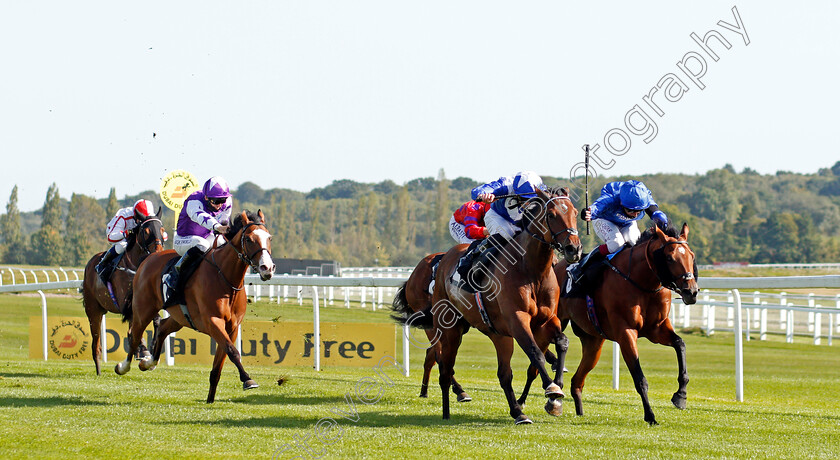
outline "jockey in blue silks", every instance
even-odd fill
[[[584,210],[583,219],[587,221],[591,221],[596,235],[606,243],[597,247],[580,262],[569,267],[569,275],[575,283],[579,282],[586,268],[603,260],[608,255],[617,251],[626,245],[633,246],[637,241],[641,234],[636,222],[643,218],[643,214],[647,214],[662,230],[668,226],[668,218],[664,212],[659,209],[649,189],[642,182],[634,180],[624,181],[619,181],[606,184],[602,189],[600,197],[588,208]]]
[[[490,210],[485,214],[484,219],[489,235],[502,234],[508,239],[520,231],[518,224],[522,218],[522,213],[519,207],[523,198],[532,198],[536,197],[535,189],[546,189],[540,176],[531,171],[522,171],[513,176],[501,177],[495,181],[476,187],[470,192],[473,200],[491,203]],[[506,195],[517,194],[522,198],[512,197],[496,200],[496,196]]]

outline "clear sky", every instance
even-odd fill
[[[699,173],[728,164],[769,174],[781,170],[811,173],[840,161],[840,37],[840,3],[829,1],[584,2],[542,1],[273,1],[243,3],[194,1],[166,2],[5,2],[0,20],[0,152],[0,213],[14,185],[19,185],[19,208],[27,212],[42,207],[49,184],[56,182],[64,199],[75,192],[105,198],[113,185],[119,197],[157,189],[164,174],[174,169],[187,169],[201,181],[212,175],[223,175],[233,187],[250,180],[265,189],[279,187],[307,191],[341,178],[370,183],[390,179],[400,184],[417,177],[435,176],[442,167],[449,178],[464,176],[487,181],[525,169],[564,178],[582,158],[582,144],[599,144],[605,175],[665,172]],[[732,48],[710,37],[709,47],[720,58],[716,62],[689,36],[693,31],[701,39],[711,30],[717,30]],[[677,65],[687,54],[686,71],[700,74],[703,66],[691,51],[705,60],[705,73],[696,85]],[[671,86],[671,103],[661,90],[648,98],[663,112],[659,114],[643,99],[655,85]],[[746,35],[717,24],[720,20],[737,27],[732,7],[736,6]],[[630,114],[628,127],[624,119],[637,103],[644,113]],[[676,75],[689,88],[684,91],[668,74]],[[616,153],[605,150],[605,135]]]

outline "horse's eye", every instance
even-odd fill
[[[672,255],[668,255],[667,257],[667,261],[671,263],[675,262],[676,260]]]

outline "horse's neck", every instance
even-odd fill
[[[123,259],[123,262],[126,267],[135,271],[139,265],[141,261],[142,255],[142,250],[137,242],[134,242],[130,250],[125,251]]]
[[[247,272],[248,265],[240,259],[236,250],[230,242],[215,250],[212,255],[215,259],[215,262],[227,280],[231,282],[235,287],[243,283],[244,277]]]
[[[651,240],[647,241],[624,250],[619,256],[625,255],[621,260],[615,260],[613,264],[633,279],[642,282],[649,280],[658,283],[654,269],[652,265],[653,261],[648,258],[647,253],[650,249]]]
[[[542,242],[531,236],[526,231],[519,234],[515,241],[526,251],[522,257],[528,273],[535,277],[545,272],[551,270],[553,259],[553,248],[549,245]]]

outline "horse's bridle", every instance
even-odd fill
[[[231,246],[237,254],[240,259],[254,270],[258,270],[258,265],[252,259],[263,251],[269,251],[268,248],[261,247],[249,256],[245,256],[245,237],[247,229],[252,226],[263,226],[263,224],[252,222],[250,222],[241,229],[240,245],[242,249],[241,251],[231,244]],[[222,236],[230,243],[226,236]]]
[[[694,272],[689,271],[681,276],[676,277],[664,267],[667,267],[667,261],[664,260],[664,250],[667,245],[682,244],[688,245],[686,241],[674,240],[676,241],[666,241],[663,246],[653,251],[653,264],[652,266],[646,249],[645,253],[646,261],[656,275],[658,280],[663,286],[672,291],[679,293],[679,287],[676,283],[681,280],[685,282],[695,278]]]
[[[565,244],[557,243],[556,240],[558,236],[563,234],[568,233],[564,240],[564,243],[569,243],[571,235],[572,236],[578,235],[578,230],[575,228],[568,227],[563,230],[555,232],[552,228],[548,216],[547,206],[546,207],[546,211],[544,217],[545,224],[549,232],[551,232],[551,237],[550,241],[546,241],[542,236],[531,231],[530,228],[526,227],[526,231],[534,238],[542,243],[546,244],[564,254],[565,254],[564,247]],[[568,196],[554,196],[545,203],[547,205],[552,201],[560,199],[571,200]]]
[[[139,245],[142,250],[145,251],[146,255],[150,255],[151,253],[149,247],[154,245],[154,243],[163,244],[162,240],[156,236],[153,240],[144,242],[146,244],[140,243]],[[161,220],[157,218],[149,218],[140,223],[140,224],[137,228],[141,229],[145,228],[147,223],[157,222],[162,224]]]

